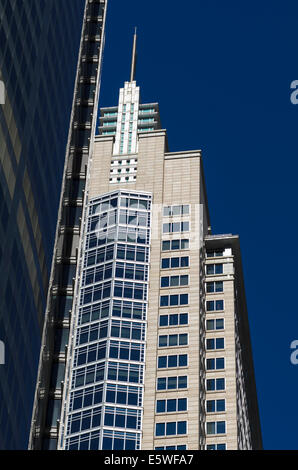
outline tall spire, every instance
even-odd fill
[[[135,79],[136,63],[137,55],[136,51],[137,37],[137,33],[136,35],[137,28],[135,27],[134,37],[133,41],[132,60],[131,67],[130,82],[134,81]]]

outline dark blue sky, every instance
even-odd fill
[[[298,107],[290,103],[290,83],[298,78],[298,2],[293,0],[253,0],[247,1],[223,0],[163,0],[156,2],[141,0],[109,0],[102,83],[101,106],[117,105],[119,88],[129,77],[133,27],[138,26],[138,45],[137,82],[141,87],[141,102],[159,101],[163,128],[168,130],[170,151],[202,149],[212,227],[213,233],[234,233],[240,235],[248,306],[264,445],[265,449],[298,449],[297,423],[298,419],[298,366],[290,364],[290,342],[298,337],[298,317],[295,296],[297,285],[297,193]]]

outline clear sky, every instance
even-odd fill
[[[202,149],[212,227],[213,233],[232,233],[240,235],[248,307],[264,446],[265,449],[298,449],[298,366],[290,363],[290,343],[298,337],[298,304],[295,300],[297,284],[298,223],[297,198],[298,106],[290,102],[290,83],[298,78],[298,0],[161,0],[157,2],[142,0],[109,0],[100,106],[117,105],[119,88],[125,80],[129,80],[131,51],[134,27],[138,26],[138,57],[136,78],[141,90],[141,102],[159,102],[162,126],[168,130],[170,151]]]

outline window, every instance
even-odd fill
[[[216,422],[208,422],[206,423],[207,435],[214,434],[225,434],[226,430],[226,422],[224,421],[218,421]]]
[[[162,251],[181,250],[189,249],[189,240],[187,239],[179,239],[177,240],[171,240],[163,241],[162,244]]]
[[[167,368],[187,367],[188,363],[188,358],[187,354],[183,354],[181,355],[177,355],[159,356],[158,359],[158,369]]]
[[[218,311],[223,311],[224,309],[224,300],[220,299],[222,300],[214,300],[208,301],[206,302],[206,306],[207,312]]]
[[[219,249],[215,250],[207,250],[206,254],[207,258],[214,257],[218,257],[223,256],[224,249],[223,251],[223,249]]]
[[[166,413],[183,411],[187,411],[187,398],[180,398],[176,399],[158,400],[156,402],[156,413]]]
[[[180,275],[175,276],[165,276],[161,277],[160,283],[160,287],[162,288],[167,287],[174,287],[187,286],[189,283],[189,276],[187,275]]]
[[[132,429],[140,429],[141,417],[140,410],[131,409],[127,408],[122,408],[106,406],[105,408],[104,423],[105,426],[125,428]]]
[[[188,221],[184,221],[184,222],[165,223],[163,225],[163,233],[169,233],[182,232],[189,231],[189,223]]]
[[[211,370],[220,370],[225,368],[225,359],[223,358],[208,358],[206,361],[206,370],[210,371]]]
[[[168,206],[164,207],[163,214],[164,217],[180,216],[185,215],[189,215],[189,205],[174,205],[172,206]]]
[[[160,307],[176,306],[183,305],[188,305],[188,294],[178,294],[174,295],[166,295],[160,296]]]
[[[209,275],[213,275],[222,274],[223,272],[223,264],[207,264],[206,267],[206,274]]]
[[[179,421],[177,422],[156,423],[156,427],[155,434],[157,437],[162,436],[171,436],[185,434],[187,433],[187,422],[185,421]]]
[[[226,444],[224,443],[219,443],[217,444],[209,444],[206,446],[206,450],[226,450]]]
[[[183,389],[187,388],[187,376],[175,376],[171,377],[159,377],[157,380],[157,389],[158,391],[163,390],[168,390]]]
[[[188,334],[176,334],[172,335],[160,335],[159,337],[159,341],[158,346],[161,347],[170,347],[187,345],[188,343]]]
[[[159,446],[155,447],[155,450],[186,450],[187,448],[187,446],[185,445],[176,445],[178,446],[172,445],[174,446]]]
[[[206,411],[207,413],[224,412],[225,410],[225,399],[221,399],[217,400],[207,400],[206,403]]]
[[[206,330],[209,331],[216,330],[220,330],[224,329],[224,319],[222,318],[218,318],[220,319],[216,319],[208,320],[206,322]]]
[[[225,379],[223,378],[217,378],[215,379],[207,379],[206,382],[206,390],[209,391],[220,391],[225,390]]]
[[[209,293],[223,292],[223,281],[214,281],[212,282],[207,282],[206,285],[206,292]]]
[[[206,349],[209,350],[217,350],[224,349],[224,338],[208,338],[210,339],[206,339]]]
[[[180,268],[189,267],[189,257],[187,256],[185,257],[181,257],[163,258],[161,261],[161,269]]]
[[[159,321],[159,326],[162,327],[186,325],[188,325],[188,313],[183,313],[179,314],[161,315],[160,314]]]

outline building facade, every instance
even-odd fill
[[[62,405],[59,426],[58,449],[101,449],[130,450],[260,449],[262,445],[239,245],[239,237],[230,235],[211,235],[201,151],[169,152],[166,131],[161,128],[157,103],[139,104],[139,92],[132,69],[131,78],[120,91],[118,106],[101,109],[99,133],[96,137],[88,166],[74,287],[74,294],[62,394]]]
[[[0,361],[0,449],[27,449],[44,316],[52,256],[69,124],[84,10],[86,0],[71,0],[71,9],[68,2],[53,0],[2,0],[0,7],[0,231],[0,339],[6,361]]]
[[[56,232],[54,239],[54,248],[51,259],[51,266],[43,326],[38,370],[33,409],[29,442],[29,449],[53,449],[57,447],[58,424],[57,420],[60,415],[61,402],[69,329],[70,315],[73,297],[73,280],[75,276],[77,259],[77,250],[79,240],[83,197],[86,178],[86,169],[95,131],[98,103],[107,1],[103,0],[86,0],[81,11],[81,27],[78,32],[80,40],[77,44],[75,84],[70,119],[69,131],[63,157],[64,164],[57,221],[57,211],[55,216]],[[65,2],[65,15],[61,16],[62,21],[73,7],[73,3]],[[49,189],[47,196],[50,201],[52,193]],[[62,2],[54,1],[55,5],[59,7]]]

